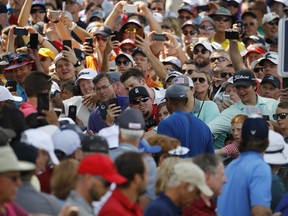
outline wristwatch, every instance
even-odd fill
[[[80,61],[78,60],[74,65],[75,69],[76,68],[82,65]]]

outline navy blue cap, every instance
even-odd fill
[[[275,87],[279,89],[281,88],[281,84],[279,79],[275,76],[271,75],[267,75],[262,79],[261,84],[269,82],[270,83],[275,86]]]
[[[269,130],[267,122],[264,118],[256,117],[248,117],[244,122],[242,128],[242,132],[241,136],[244,141],[255,140],[261,140],[268,139],[268,132]]]
[[[252,35],[248,37],[247,37],[242,40],[242,41],[245,45],[249,40],[253,40],[254,42],[259,43],[265,46],[265,42],[264,39],[256,35]]]
[[[233,85],[236,86],[244,86],[248,87],[252,85],[255,80],[254,72],[253,74],[250,70],[244,69],[241,70],[237,72],[233,75]]]

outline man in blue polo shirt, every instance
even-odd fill
[[[269,143],[268,136],[268,125],[265,119],[258,116],[245,119],[242,129],[242,140],[239,146],[240,155],[237,159],[230,163],[226,169],[225,174],[228,180],[222,189],[222,194],[218,197],[217,206],[219,215],[223,216],[264,215],[271,215],[270,205],[271,199],[271,189],[272,181],[271,168],[264,162],[263,155]]]
[[[157,132],[177,139],[180,141],[182,146],[189,148],[190,151],[184,156],[192,157],[202,153],[210,153],[214,154],[214,149],[212,136],[210,131],[206,124],[196,117],[187,106],[188,100],[188,96],[186,90],[183,86],[179,85],[171,85],[166,91],[166,104],[168,111],[172,114],[159,123]]]

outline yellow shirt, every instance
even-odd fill
[[[222,48],[226,51],[228,51],[228,50],[230,43],[228,39],[226,39],[220,44]],[[239,50],[242,55],[243,50],[244,52],[245,50],[245,46],[243,42],[237,41],[238,47]],[[216,42],[213,37],[211,41],[212,42]]]

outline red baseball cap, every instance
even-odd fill
[[[122,184],[126,182],[128,180],[127,179],[119,174],[116,169],[113,163],[113,162],[108,155],[102,154],[91,154],[87,156],[80,162],[80,164],[78,168],[78,173],[81,174],[89,174],[103,177],[103,178],[109,182],[118,184]]]
[[[263,49],[262,48],[251,45],[250,44],[247,48],[247,51],[245,55],[246,57],[249,53],[254,52],[264,55],[262,54],[264,54],[267,52]]]

